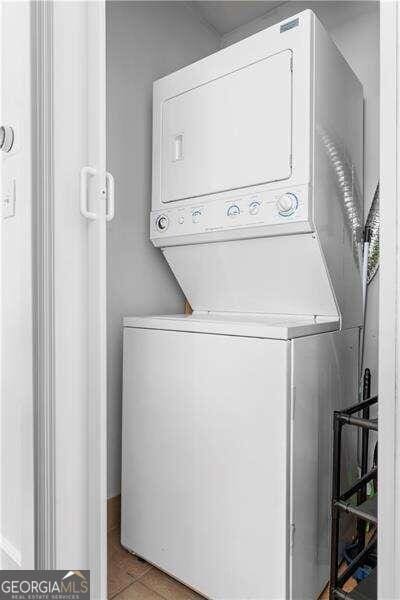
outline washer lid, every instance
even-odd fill
[[[228,335],[235,336],[285,340],[300,337],[326,332],[339,330],[339,318],[281,315],[259,315],[224,313],[197,313],[190,315],[167,315],[144,317],[124,317],[124,326],[135,328]]]

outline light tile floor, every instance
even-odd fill
[[[120,532],[118,526],[108,532],[108,598],[115,600],[201,600],[204,598],[159,570],[126,551],[121,545],[119,540]]]

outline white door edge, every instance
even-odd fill
[[[88,141],[89,147],[89,160],[99,169],[98,182],[98,213],[100,218],[96,221],[88,221],[89,247],[89,270],[90,274],[88,348],[89,359],[88,420],[88,455],[89,471],[88,488],[89,563],[91,567],[91,582],[92,596],[102,600],[107,598],[107,300],[106,277],[106,223],[109,218],[107,206],[107,188],[111,193],[113,206],[113,181],[112,177],[112,192],[109,188],[110,176],[106,172],[106,43],[105,0],[88,3],[88,106],[96,109],[95,118],[90,120]],[[112,217],[115,210],[112,205]]]
[[[107,600],[107,571],[106,478],[107,474],[106,399],[106,222],[113,214],[112,197],[107,210],[107,188],[113,192],[112,178],[106,174],[105,153],[106,119],[105,4],[103,0],[74,3],[50,2],[35,5],[33,28],[36,44],[34,56],[36,70],[37,130],[37,180],[40,171],[43,180],[35,182],[40,199],[37,217],[37,257],[36,274],[39,353],[37,395],[43,394],[37,411],[36,436],[42,436],[36,452],[37,478],[37,519],[36,546],[38,550],[37,567],[56,569],[90,569],[92,600]],[[89,221],[80,213],[79,174],[84,166],[93,167],[94,174],[88,187],[88,206],[98,217]]]
[[[400,466],[399,462],[400,446],[400,423],[399,396],[400,382],[399,343],[400,330],[399,309],[400,285],[400,240],[399,195],[400,171],[399,153],[400,131],[400,95],[398,87],[400,79],[399,46],[400,12],[398,2],[386,1],[380,3],[380,74],[380,181],[381,241],[379,343],[379,448],[378,557],[379,576],[378,581],[378,598],[392,600],[400,596],[400,572],[398,568],[400,560]]]

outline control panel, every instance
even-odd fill
[[[154,238],[186,235],[241,228],[272,225],[293,222],[307,221],[309,217],[309,186],[299,186],[294,188],[271,191],[243,196],[234,195],[231,199],[217,200],[203,204],[200,202],[195,204],[169,208],[151,213],[151,237]]]

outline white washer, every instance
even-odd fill
[[[338,321],[314,322],[310,319],[252,318],[197,315],[189,316],[124,319],[122,544],[209,598],[225,600],[298,598],[302,600],[316,597],[327,581],[329,570],[329,541],[328,528],[331,428],[332,411],[354,400],[357,389],[357,358],[358,329],[332,332]]]

